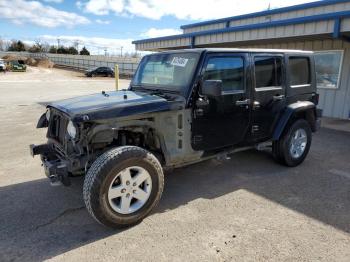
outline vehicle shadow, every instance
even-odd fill
[[[340,131],[324,130],[314,137],[314,145],[306,161],[301,165],[295,168],[287,168],[274,163],[268,153],[252,151],[237,153],[230,160],[223,162],[212,160],[188,167],[175,170],[166,174],[166,181],[164,193],[160,203],[153,213],[162,213],[175,209],[199,198],[212,199],[243,189],[253,193],[343,231],[350,234],[350,178],[330,173],[338,162],[343,170],[350,170],[350,165],[347,158],[350,154],[350,142],[349,135]],[[47,259],[88,244],[122,232],[121,230],[112,230],[98,224],[90,217],[85,209],[82,197],[82,188],[83,178],[78,178],[70,188],[49,186],[47,179],[43,179],[7,186],[0,188],[0,261],[18,260],[35,261]]]

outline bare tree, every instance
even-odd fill
[[[50,44],[47,42],[43,42],[42,45],[42,51],[46,53],[48,53],[50,49]]]
[[[0,51],[5,51],[5,44],[4,40],[0,37]]]
[[[11,42],[9,41],[4,40],[4,51],[8,51],[11,45]]]

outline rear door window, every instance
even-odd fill
[[[255,72],[255,88],[272,87],[278,87],[282,85],[282,59],[279,57],[262,56],[258,56],[254,58]]]
[[[311,83],[310,70],[310,62],[308,57],[289,57],[289,68],[290,86],[293,87],[293,86],[308,85]]]

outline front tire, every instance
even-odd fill
[[[302,119],[298,119],[290,125],[284,133],[280,140],[273,142],[273,146],[272,150],[274,158],[280,163],[288,166],[293,167],[298,165],[302,163],[306,157],[309,151],[311,145],[312,137],[312,132],[309,124],[306,120]]]
[[[125,227],[137,224],[145,218],[158,203],[162,195],[164,184],[164,177],[161,165],[155,156],[149,152],[141,148],[134,146],[124,146],[112,149],[101,155],[92,165],[86,175],[84,182],[83,194],[85,203],[88,211],[98,222],[106,226],[117,228]]]

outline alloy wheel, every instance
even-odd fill
[[[109,203],[112,209],[116,212],[122,214],[130,214],[135,212],[144,206],[150,196],[152,188],[152,182],[151,177],[147,170],[141,167],[137,166],[133,166],[124,169],[118,173],[112,181],[109,188],[108,193],[108,197]]]

